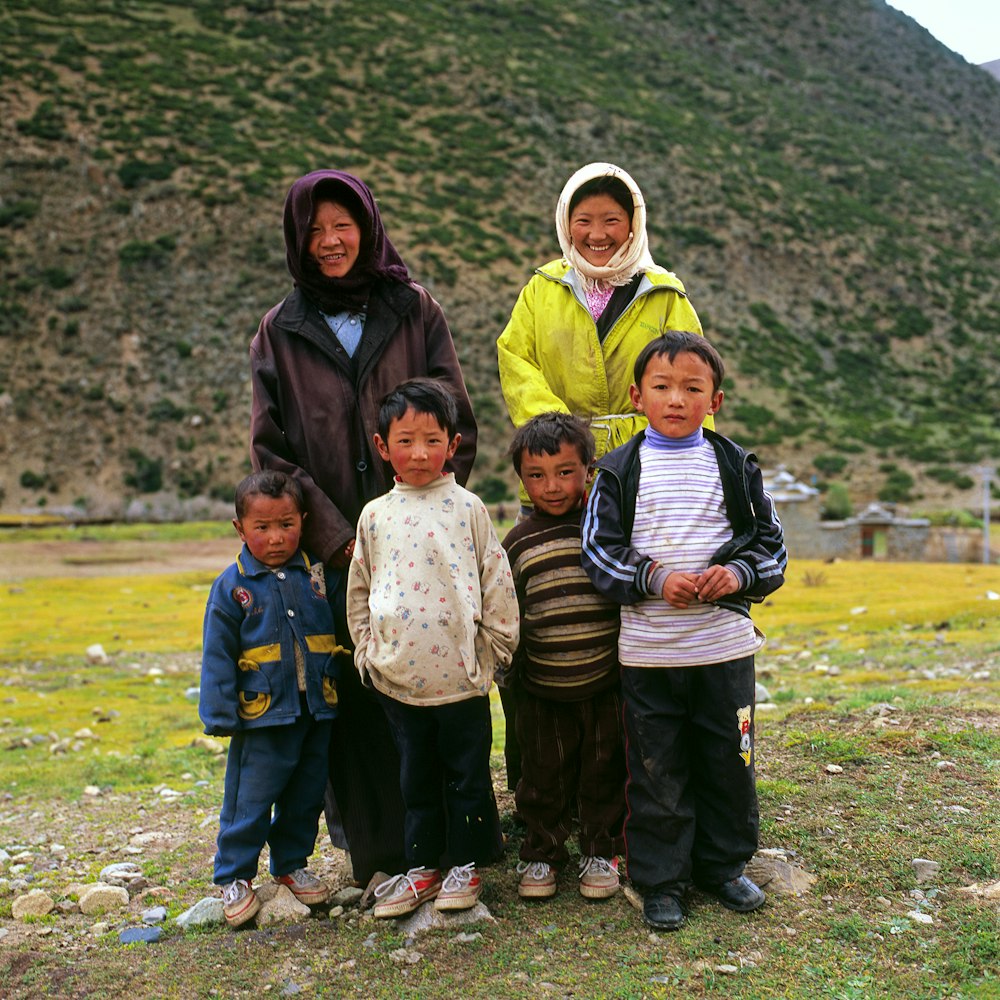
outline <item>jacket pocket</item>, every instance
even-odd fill
[[[258,719],[265,714],[272,704],[271,687],[268,677],[260,668],[260,664],[255,660],[244,657],[238,661],[239,673],[237,680],[238,692],[237,713],[242,720],[251,721]]]

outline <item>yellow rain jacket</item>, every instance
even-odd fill
[[[645,345],[662,332],[674,329],[702,334],[701,324],[680,280],[673,273],[646,272],[631,303],[615,322],[601,344],[579,275],[561,258],[539,267],[520,293],[508,323],[497,341],[500,384],[512,423],[518,427],[540,413],[551,411],[569,412],[590,419],[597,446],[597,458],[626,441],[648,424],[645,417],[637,414],[628,398],[635,360]],[[522,487],[521,502],[528,502]]]

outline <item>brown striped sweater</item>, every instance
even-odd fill
[[[562,701],[584,700],[619,683],[617,648],[620,608],[595,589],[581,566],[581,521],[583,508],[555,517],[536,511],[509,532],[503,542],[510,562],[521,614],[521,639],[512,667],[519,686],[538,697]]]

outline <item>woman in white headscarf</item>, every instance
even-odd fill
[[[700,322],[679,278],[654,262],[648,249],[645,202],[639,187],[627,172],[611,163],[595,162],[578,169],[564,186],[556,206],[556,231],[563,256],[537,269],[519,295],[509,321],[498,340],[499,377],[509,414],[516,427],[547,411],[568,412],[588,419],[596,441],[596,458],[628,440],[647,425],[646,418],[636,412],[628,396],[636,358],[648,342],[670,328],[702,334]],[[508,788],[515,789],[522,769],[515,732],[518,681],[513,676],[500,691],[507,724],[505,752]],[[521,488],[522,515],[529,512],[527,493]]]
[[[589,419],[597,444],[597,458],[630,438],[647,424],[628,399],[634,361],[646,343],[666,330],[675,329],[702,334],[700,322],[679,278],[654,262],[648,248],[645,201],[636,183],[626,171],[612,164],[599,162],[585,165],[570,178],[559,197],[555,216],[557,236],[563,256],[537,269],[518,297],[509,321],[498,340],[499,378],[508,410],[515,427],[546,411],[569,412]]]

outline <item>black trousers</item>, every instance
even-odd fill
[[[374,691],[364,688],[351,658],[343,656],[338,681],[339,715],[333,722],[329,753],[329,776],[325,799],[325,816],[332,844],[350,849],[354,879],[364,885],[379,871],[392,875],[405,870],[404,831],[405,811],[399,783],[400,760],[381,704]],[[346,622],[346,570],[340,571],[326,567],[328,601],[334,614],[336,634],[341,644],[350,645]]]
[[[406,809],[405,828],[406,867],[447,868],[472,862],[482,866],[497,860],[502,852],[502,841],[490,767],[492,732],[489,698],[478,696],[448,704],[428,706],[409,705],[379,694],[401,761],[400,784]]]
[[[628,876],[640,891],[656,889],[680,895],[691,882],[703,886],[738,877],[758,846],[759,818],[753,761],[754,657],[750,656],[719,664],[677,668],[622,668],[622,682],[627,766],[625,838]]]
[[[522,752],[522,774],[516,790],[516,806],[527,827],[520,851],[521,861],[542,861],[560,868],[569,858],[565,843],[571,831],[574,807],[579,819],[580,855],[613,858],[623,852],[625,766],[620,693],[617,687],[580,701],[564,702],[537,697],[521,689],[518,696],[517,735]]]

